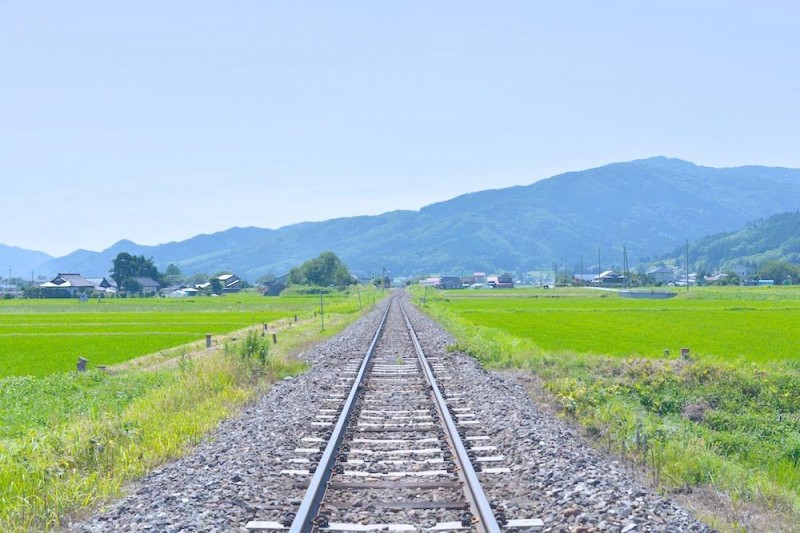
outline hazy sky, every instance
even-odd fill
[[[37,1],[0,3],[0,243],[62,255],[79,248],[100,250],[125,237],[142,244],[156,244],[239,226],[278,227],[297,222],[421,207],[466,192],[528,183],[563,172],[656,155],[677,157],[710,166],[762,165],[800,167],[800,4],[790,1],[498,1],[214,1],[126,2]]]

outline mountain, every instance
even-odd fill
[[[755,273],[756,267],[765,261],[775,260],[784,261],[800,265],[800,212],[778,214],[749,223],[737,231],[709,236],[689,244],[689,261],[693,268],[711,273],[739,266],[743,266]],[[685,257],[685,248],[680,248],[662,257],[662,261]]]
[[[587,269],[600,253],[600,262],[621,264],[623,242],[632,263],[645,256],[657,254],[691,240],[741,227],[748,221],[800,209],[800,169],[759,167],[711,168],[676,159],[656,157],[563,174],[528,185],[467,194],[414,211],[395,211],[376,216],[362,216],[296,224],[278,229],[238,228],[155,246],[140,246],[125,240],[100,253],[81,251],[41,264],[37,271],[76,271],[90,275],[104,275],[120,250],[153,258],[161,270],[173,262],[186,274],[230,270],[250,280],[269,272],[280,274],[327,249],[336,253],[356,274],[379,274],[384,267],[395,275],[510,270],[518,272],[585,260]]]
[[[34,251],[0,244],[0,275],[6,277],[10,268],[12,277],[21,277],[27,279],[30,275],[31,271],[37,266],[53,259],[53,257],[45,253],[38,251]]]

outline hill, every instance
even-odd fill
[[[30,275],[32,270],[37,266],[53,259],[53,257],[43,252],[28,250],[16,247],[0,244],[0,277],[4,277],[8,276],[8,270],[11,269],[11,276],[15,278],[20,277],[27,279]]]
[[[694,269],[712,273],[742,266],[749,272],[755,272],[758,266],[764,262],[773,260],[784,261],[800,265],[800,212],[794,212],[774,215],[765,219],[760,219],[749,223],[737,231],[708,236],[690,244],[689,253],[690,264]],[[685,249],[679,248],[671,253],[661,257],[663,261],[684,257]]]
[[[269,272],[280,274],[327,249],[333,251],[358,275],[379,274],[384,267],[394,274],[455,273],[506,270],[522,271],[569,262],[574,265],[584,256],[587,268],[601,250],[601,261],[621,263],[622,243],[626,243],[630,262],[698,238],[740,227],[748,221],[800,209],[800,170],[751,166],[721,169],[700,166],[677,159],[658,157],[563,174],[528,185],[467,194],[414,211],[395,211],[376,216],[349,217],[320,222],[295,224],[278,229],[238,228],[155,246],[140,246],[125,240],[100,253],[81,251],[38,265],[37,271],[77,271],[91,275],[103,275],[109,270],[112,258],[121,250],[153,257],[161,270],[173,262],[187,274],[231,270],[251,280]]]

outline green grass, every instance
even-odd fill
[[[252,293],[238,293],[217,298],[165,299],[160,298],[97,300],[81,302],[75,299],[56,300],[0,300],[0,377],[14,375],[21,376],[28,375],[41,376],[75,369],[78,356],[87,358],[92,366],[113,365],[150,353],[203,339],[206,334],[221,335],[250,326],[293,318],[308,319],[319,309],[319,296],[305,295],[271,298]],[[359,306],[352,291],[325,295],[325,313],[352,312]]]
[[[574,289],[507,291],[416,292],[416,299],[458,337],[458,347],[478,357],[486,366],[523,368],[538,374],[545,389],[568,416],[580,422],[603,445],[648,466],[664,488],[681,489],[702,485],[726,492],[734,502],[749,502],[787,517],[787,524],[800,520],[800,337],[797,327],[800,293],[795,287],[766,288],[693,289],[668,300],[627,300],[610,293]],[[680,347],[691,347],[691,360],[678,357]],[[672,349],[669,357],[662,356],[665,348]]]
[[[504,331],[516,337],[530,339],[543,349],[625,356],[635,355],[648,357],[661,356],[666,348],[677,354],[681,348],[690,348],[692,352],[722,360],[743,359],[750,361],[769,361],[797,357],[800,344],[800,300],[784,301],[755,300],[744,303],[741,299],[687,299],[680,296],[669,300],[628,300],[611,295],[607,297],[521,298],[451,298],[448,307],[466,322]]]
[[[125,302],[79,307],[83,312],[74,313],[76,302],[3,302],[3,313],[28,319],[48,318],[41,323],[59,323],[57,316],[80,318],[77,322],[91,329],[105,324],[105,319],[131,327],[130,314],[137,317],[136,323],[148,325],[144,330],[166,328],[163,318],[184,304],[188,317],[199,308],[222,323],[238,326],[240,317],[258,312],[258,324],[237,340],[225,340],[221,349],[193,351],[187,347],[175,351],[173,365],[165,365],[161,358],[142,369],[78,372],[54,372],[39,376],[7,376],[0,379],[0,531],[38,531],[58,528],[65,515],[76,513],[119,495],[125,483],[168,461],[185,454],[210,431],[274,381],[304,371],[305,365],[292,356],[306,345],[336,333],[361,315],[355,292],[325,295],[325,332],[315,315],[320,297],[282,297],[277,299],[237,295],[235,300],[218,299],[179,304],[158,300]],[[261,335],[265,304],[287,318],[271,325],[279,328],[279,344],[271,344],[271,337]],[[126,342],[136,336],[118,336],[115,342]]]

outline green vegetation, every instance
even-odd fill
[[[751,274],[756,274],[762,279],[774,279],[777,285],[788,281],[795,284],[800,282],[800,215],[797,211],[778,214],[749,223],[742,229],[732,232],[708,236],[693,243],[690,247],[689,261],[693,269],[707,272],[724,271],[735,266],[745,266]],[[685,256],[685,248],[678,248],[671,253],[661,257],[661,261],[676,261],[680,264]]]
[[[521,368],[535,373],[566,415],[578,421],[605,446],[650,466],[657,480],[666,488],[683,490],[701,485],[726,492],[734,502],[750,502],[787,516],[789,522],[800,519],[800,365],[797,349],[800,337],[792,328],[800,316],[800,292],[796,287],[776,288],[691,289],[670,300],[627,300],[610,293],[590,290],[428,293],[424,307],[458,337],[458,347],[476,356],[487,366]],[[690,359],[682,359],[676,350],[691,347]],[[663,349],[672,348],[671,356],[664,356]],[[736,528],[736,523],[716,524]],[[425,293],[417,292],[420,303]]]
[[[319,297],[294,296],[275,298],[241,294],[192,302],[154,299],[80,304],[74,301],[17,301],[0,303],[0,317],[21,327],[35,318],[59,328],[84,327],[88,333],[108,320],[136,329],[128,319],[135,315],[138,329],[155,331],[172,328],[170,315],[183,313],[191,321],[199,314],[234,327],[243,316],[247,326],[257,323],[243,334],[237,333],[211,348],[183,346],[158,353],[159,357],[141,358],[100,371],[95,369],[85,373],[52,371],[33,375],[8,375],[0,379],[0,531],[44,530],[58,527],[62,517],[119,495],[122,486],[160,464],[184,454],[223,419],[235,413],[241,405],[268,388],[274,380],[303,371],[305,366],[292,355],[309,343],[335,333],[360,316],[357,291],[325,295],[325,332],[313,312],[318,311]],[[271,345],[271,336],[263,334],[262,317],[283,315],[270,323],[270,331],[278,331],[280,342]],[[55,350],[59,336],[50,336],[48,349]],[[363,307],[376,296],[365,289]],[[116,336],[115,342],[123,344],[135,337]]]
[[[291,317],[308,318],[319,308],[319,298],[311,295],[289,295],[278,298],[267,298],[255,293],[238,293],[216,298],[200,297],[187,299],[107,299],[82,302],[75,299],[32,300],[0,300],[0,376],[17,375],[43,376],[75,369],[78,356],[88,358],[91,366],[113,365],[147,354],[203,339],[207,333],[217,336],[247,327]],[[355,290],[347,292],[335,291],[326,296],[325,313],[353,312],[359,308]]]
[[[322,287],[343,287],[355,284],[356,280],[351,275],[347,268],[333,252],[323,252],[317,258],[304,262],[301,266],[291,269],[289,273],[289,280],[290,284],[299,285],[308,285]]]
[[[676,355],[683,346],[707,358],[730,360],[766,361],[795,357],[800,343],[800,299],[777,302],[772,300],[750,301],[709,299],[699,300],[680,298],[665,300],[631,300],[608,296],[604,291],[595,297],[567,298],[486,299],[450,297],[448,308],[469,323],[499,329],[521,339],[531,339],[543,350],[553,351],[564,350],[577,352],[624,356],[659,357],[666,348]],[[800,288],[793,292],[800,298]]]
[[[155,281],[160,281],[162,276],[158,271],[152,259],[146,259],[143,255],[137,256],[122,252],[117,255],[112,264],[111,276],[120,288],[133,293],[137,293],[141,291],[141,286],[135,278],[149,278]]]

